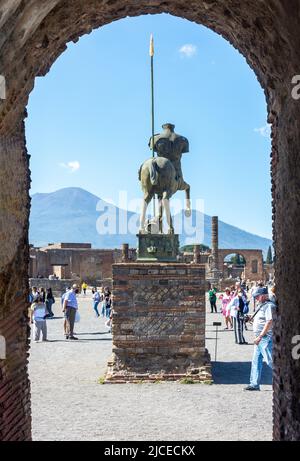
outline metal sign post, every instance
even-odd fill
[[[218,333],[218,327],[222,326],[222,323],[220,322],[213,322],[213,326],[217,327],[216,328],[216,337],[215,352],[215,363],[217,360],[217,349]]]

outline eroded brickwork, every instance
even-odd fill
[[[162,263],[130,263],[113,265],[113,296],[114,310],[112,331],[113,335],[113,356],[109,363],[106,381],[112,383],[169,380],[173,381],[189,378],[196,382],[211,382],[210,360],[205,347],[205,266],[197,265]]]
[[[6,359],[0,359],[0,441],[16,441],[29,440],[31,436],[30,389],[27,370],[28,344],[28,325],[26,295],[28,291],[27,273],[28,257],[27,225],[29,212],[29,198],[28,159],[25,145],[22,138],[16,136],[0,140],[0,174],[1,178],[0,197],[0,257],[0,334],[4,339],[6,347]]]

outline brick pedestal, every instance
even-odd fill
[[[113,336],[113,355],[108,364],[106,383],[118,383],[147,381],[154,382],[159,380],[178,381],[185,378],[191,379],[195,382],[211,382],[210,357],[205,348],[205,266],[200,264],[162,263],[126,263],[113,265],[113,302],[114,308],[112,332]]]

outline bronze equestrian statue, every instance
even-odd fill
[[[186,204],[185,217],[191,217],[190,192],[190,185],[184,181],[181,166],[181,162],[182,154],[189,152],[189,141],[184,137],[174,133],[175,125],[167,123],[162,126],[164,132],[154,137],[154,150],[157,154],[157,157],[146,160],[139,170],[139,178],[144,195],[142,211],[140,223],[140,233],[146,233],[145,223],[147,208],[152,199],[157,195],[159,204],[159,214],[158,218],[159,226],[159,233],[163,233],[163,209],[165,210],[168,227],[168,233],[173,234],[174,230],[170,210],[169,200],[177,191],[184,190],[186,194]],[[152,150],[152,137],[149,142],[149,146]]]

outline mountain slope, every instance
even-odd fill
[[[123,222],[124,211],[105,202],[94,195],[80,188],[65,188],[52,193],[40,193],[32,195],[32,203],[30,219],[30,243],[36,246],[42,246],[56,242],[67,242],[90,243],[96,248],[117,248],[123,243],[128,243],[132,246],[136,247],[136,229],[130,234],[125,231],[120,236],[119,229],[119,224]],[[247,232],[229,224],[219,221],[219,248],[262,249],[265,253],[272,241]],[[204,222],[204,244],[211,246],[211,217],[193,212],[193,224],[198,217],[198,223]],[[187,235],[184,230],[181,234],[181,244],[194,242],[193,237],[186,241]],[[128,211],[128,220],[138,222],[138,216]],[[97,223],[101,228],[101,234],[97,230]],[[184,217],[176,215],[179,221]],[[113,235],[109,235],[108,228],[112,231]]]

